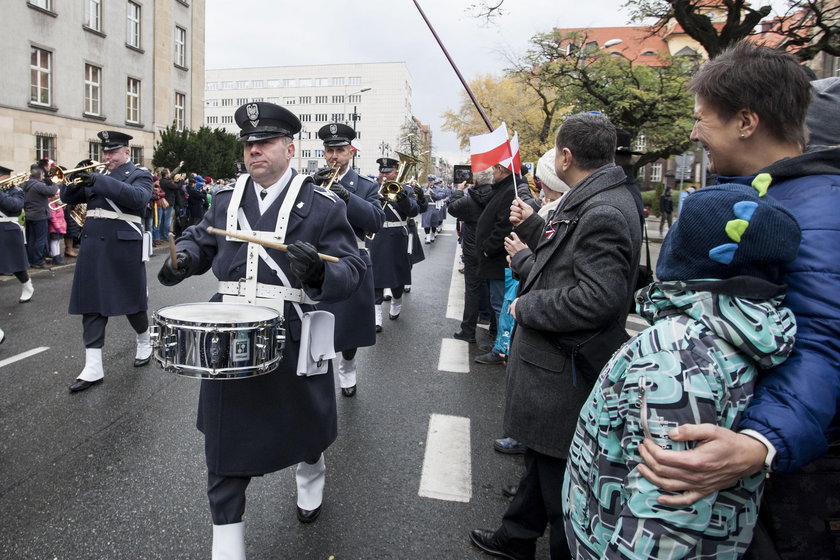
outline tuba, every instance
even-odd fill
[[[380,189],[380,195],[390,202],[396,201],[398,194],[402,191],[403,185],[406,181],[407,177],[411,175],[417,162],[417,160],[411,156],[396,151],[400,161],[398,168],[397,177],[394,181],[384,181]]]

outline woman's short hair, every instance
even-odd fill
[[[810,84],[807,76],[795,57],[783,51],[741,41],[701,66],[690,81],[689,90],[717,111],[722,120],[727,121],[744,108],[755,113],[759,116],[761,126],[776,139],[799,144],[804,148],[806,141],[805,119],[811,98]]]

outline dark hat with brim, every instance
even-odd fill
[[[633,151],[631,147],[631,138],[630,133],[622,129],[616,129],[616,137],[617,141],[616,150],[616,154],[633,155],[643,155],[644,152]]]
[[[109,151],[124,147],[128,147],[129,143],[133,136],[117,131],[107,131],[100,131],[97,135],[101,140],[103,151]]]
[[[235,112],[234,119],[240,130],[240,142],[256,142],[278,137],[286,137],[293,138],[301,129],[301,122],[291,111],[275,104],[264,102],[255,102],[242,105]]]
[[[11,175],[12,171],[13,170],[4,166],[0,166],[0,175]]]
[[[376,160],[379,165],[379,171],[385,173],[391,172],[397,169],[399,163],[396,159],[384,157]]]
[[[323,142],[324,146],[330,147],[351,145],[351,143],[356,137],[356,133],[350,126],[339,123],[331,123],[320,128],[318,132],[318,136]]]

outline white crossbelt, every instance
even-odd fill
[[[17,217],[11,217],[0,214],[0,222],[20,223],[19,222],[19,218]]]
[[[286,286],[271,285],[257,282],[256,293],[256,298],[280,299],[291,302],[307,304],[315,304],[318,302],[308,297],[303,289],[284,287]],[[225,295],[245,297],[247,295],[245,283],[245,279],[239,282],[233,281],[220,281],[218,285],[218,293]]]
[[[365,240],[361,240],[357,238],[357,248],[361,250],[362,249],[367,249],[366,242]]]
[[[407,223],[406,221],[386,221],[383,225],[384,229],[385,228],[406,227]]]
[[[86,218],[92,218],[109,219],[125,221],[131,223],[141,224],[143,220],[139,216],[128,214],[119,214],[113,211],[98,208],[96,209],[91,209],[86,211]]]

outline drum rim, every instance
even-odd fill
[[[192,327],[196,330],[235,330],[249,329],[255,327],[271,326],[283,323],[283,317],[276,309],[265,306],[252,304],[232,302],[186,302],[162,307],[153,313],[153,321],[188,327]],[[263,318],[251,321],[222,322],[218,321],[202,321],[168,316],[162,313],[167,310],[195,306],[219,306],[236,307],[245,309],[264,310],[273,316],[269,318]]]

